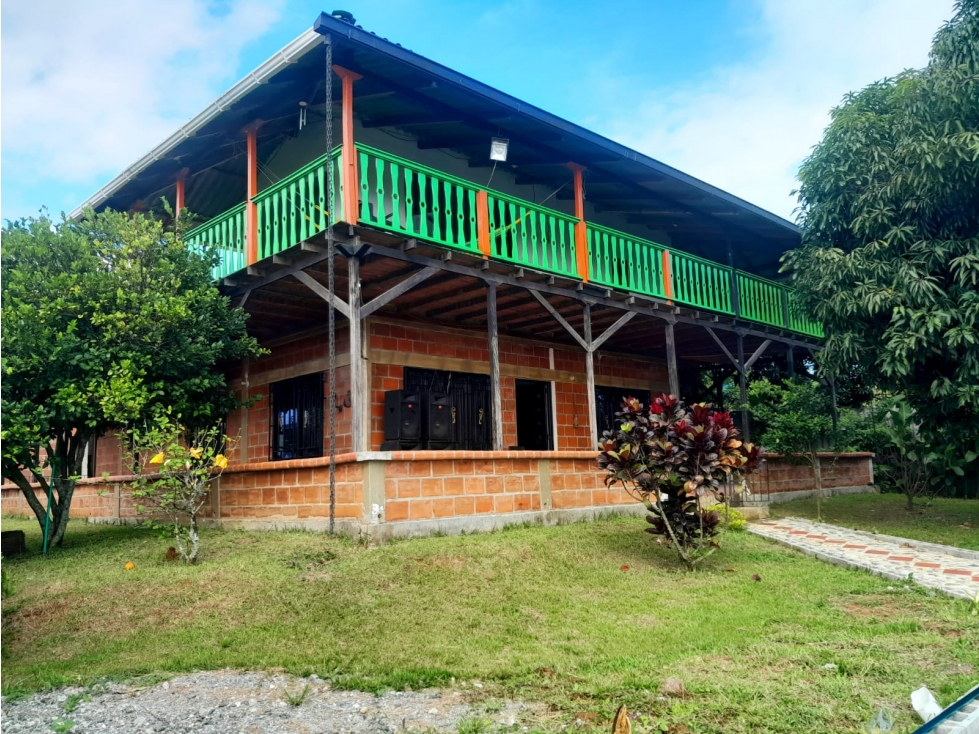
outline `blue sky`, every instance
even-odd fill
[[[952,0],[717,0],[596,3],[577,0],[482,2],[463,0],[333,0],[333,5],[283,0],[141,0],[103,0],[93,5],[57,0],[43,3],[9,2],[2,5],[2,161],[0,217],[7,219],[34,214],[43,205],[55,213],[71,210],[279,48],[310,27],[320,10],[349,9],[361,26],[439,62],[635,148],[790,219],[795,170],[828,122],[828,111],[848,91],[909,67],[923,66],[934,30],[951,16]]]

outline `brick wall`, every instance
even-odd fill
[[[302,462],[271,462],[256,470],[226,472],[221,479],[219,500],[221,519],[312,519],[329,517],[329,467],[297,466],[293,468],[279,468],[283,464],[301,464]],[[364,470],[362,463],[346,463],[337,465],[336,480],[336,518],[361,518],[362,512],[362,493]]]
[[[770,455],[770,457],[755,474],[749,478],[749,485],[753,491],[772,494],[796,491],[805,491],[814,489],[813,471],[810,464],[787,460],[779,455]],[[873,472],[872,453],[854,453],[838,456],[828,453],[820,453],[819,457],[823,489],[846,487],[855,487],[873,484]]]

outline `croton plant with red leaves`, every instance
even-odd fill
[[[718,512],[702,509],[707,505],[729,501],[730,488],[742,485],[745,477],[754,471],[763,460],[762,448],[741,441],[729,412],[714,410],[710,404],[698,404],[688,407],[677,396],[661,394],[647,407],[634,398],[624,399],[615,429],[603,432],[598,466],[606,472],[605,484],[610,487],[619,484],[632,496],[647,507],[651,533],[664,536],[691,568],[716,550],[720,519]]]

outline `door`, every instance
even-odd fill
[[[547,451],[553,449],[551,394],[550,382],[546,382],[517,379],[516,384],[516,415],[518,448],[526,450],[536,450]]]

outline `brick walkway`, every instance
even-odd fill
[[[863,532],[797,518],[788,518],[776,521],[766,520],[749,525],[749,531],[774,540],[830,563],[865,570],[895,580],[906,580],[909,574],[913,574],[913,580],[923,586],[939,590],[956,597],[972,600],[979,594],[979,552],[946,546]]]

